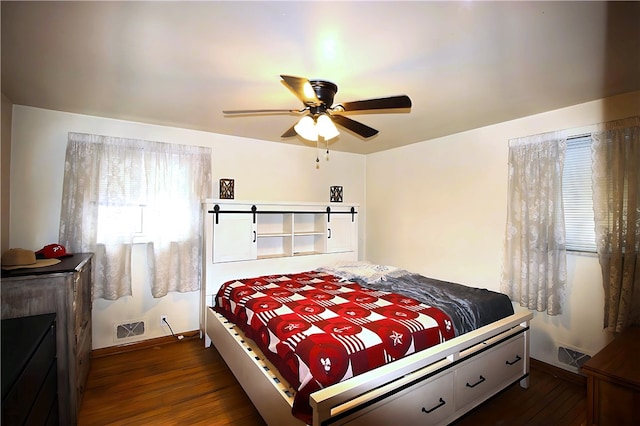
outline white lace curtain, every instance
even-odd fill
[[[632,325],[640,325],[640,265],[639,261],[640,243],[640,116],[604,124],[592,134],[593,188],[594,213],[596,224],[596,234],[597,250],[602,271],[605,297],[604,327],[614,332],[620,332],[625,328]]]
[[[557,132],[509,140],[508,189],[508,202],[505,247],[501,285],[501,291],[509,296],[512,300],[529,309],[556,315],[562,313],[561,302],[566,282],[566,259],[564,217],[562,199],[562,173],[567,140]]]
[[[146,245],[147,276],[153,297],[161,297],[172,291],[184,292],[195,291],[200,288],[201,236],[201,222],[200,201],[210,195],[211,177],[211,153],[207,148],[76,133],[68,133],[60,227],[60,242],[73,252],[94,252],[94,297],[114,300],[131,294],[131,262],[132,246],[137,243]]]

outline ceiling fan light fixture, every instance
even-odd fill
[[[301,137],[310,141],[318,141],[318,130],[312,117],[307,115],[307,116],[302,117],[294,127],[297,134],[301,136]]]
[[[345,102],[334,105],[334,97],[338,90],[337,84],[324,80],[310,80],[306,78],[287,75],[280,75],[282,81],[305,106],[301,110],[281,109],[223,110],[224,115],[241,114],[298,113],[307,112],[305,116],[281,135],[282,138],[287,138],[297,135],[307,140],[317,142],[319,137],[327,141],[341,135],[335,126],[336,123],[364,139],[370,138],[378,134],[378,130],[340,114],[342,112],[358,112],[393,109],[400,110],[410,109],[412,105],[411,99],[406,95],[402,95]]]
[[[329,140],[339,136],[340,133],[331,119],[328,115],[322,114],[317,119],[317,133],[325,139],[325,140]]]

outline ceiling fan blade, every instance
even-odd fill
[[[293,92],[305,105],[310,106],[319,106],[322,102],[318,98],[315,92],[308,79],[299,77],[285,75],[281,75],[281,77],[285,83]]]
[[[266,113],[264,114],[275,113],[299,113],[304,111],[305,109],[300,110],[290,109],[256,109],[252,110],[222,110],[223,114],[227,115],[236,114],[259,114]]]
[[[285,132],[281,135],[281,138],[285,138],[292,137],[297,135],[297,133],[294,128],[295,126],[295,124],[292,126]]]
[[[364,138],[368,138],[376,135],[379,131],[347,117],[339,115],[331,115],[331,119],[337,124],[350,130],[363,137]]]
[[[396,96],[381,98],[357,101],[343,103],[338,105],[338,109],[340,106],[345,112],[366,110],[389,109],[398,109],[411,108],[412,103],[409,97],[405,95]]]

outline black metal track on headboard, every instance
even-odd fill
[[[213,206],[213,210],[208,210],[208,213],[211,213],[215,215],[215,224],[218,224],[218,214],[228,214],[232,213],[237,214],[253,214],[253,223],[256,223],[257,214],[283,214],[292,213],[315,214],[322,214],[326,213],[329,223],[331,214],[351,214],[353,223],[355,220],[355,216],[358,212],[352,206],[349,211],[331,211],[331,207],[327,207],[325,211],[302,211],[282,210],[274,211],[276,210],[258,211],[257,207],[253,205],[250,210],[221,210],[219,205],[217,204]]]

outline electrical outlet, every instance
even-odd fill
[[[168,316],[166,315],[161,315],[160,318],[160,326],[163,327],[168,325]]]

